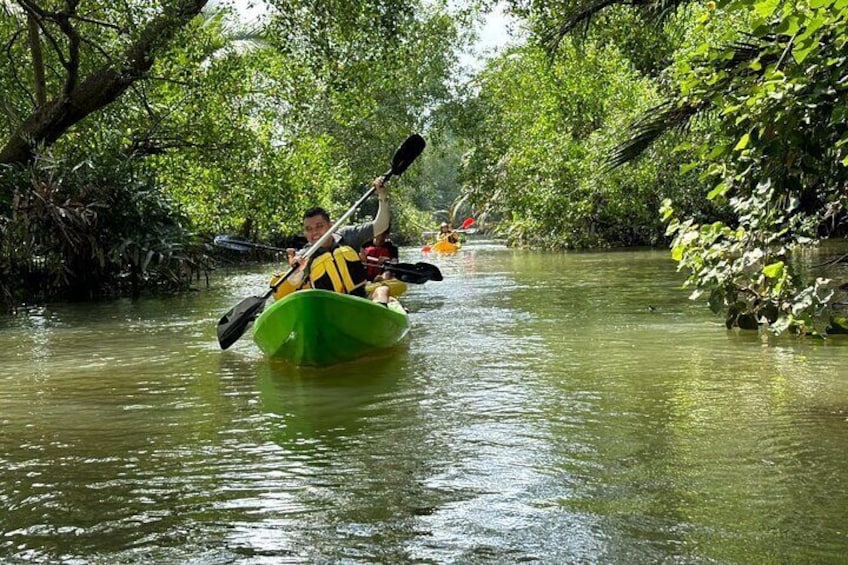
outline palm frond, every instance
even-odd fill
[[[752,61],[760,59],[764,66],[777,60],[777,56],[774,53],[774,49],[777,45],[779,51],[786,46],[779,46],[781,38],[772,35],[768,35],[761,38],[753,37],[747,40],[739,40],[726,45],[722,48],[726,51],[732,52],[732,56],[725,61],[721,68],[725,70],[730,70],[742,65],[746,65]]]
[[[702,102],[696,105],[687,102],[675,103],[667,101],[656,106],[647,111],[635,122],[629,128],[632,133],[631,137],[615,149],[607,161],[608,168],[613,169],[636,159],[653,143],[668,130],[685,127],[694,115],[704,111],[708,106],[708,102]],[[778,59],[772,49],[779,38],[772,36],[761,38],[752,38],[748,40],[740,40],[725,46],[723,50],[733,52],[731,56],[720,66],[727,71],[738,71],[740,67],[747,67],[750,62],[760,59],[764,66]],[[725,88],[719,84],[715,90]]]
[[[629,128],[633,135],[626,141],[617,147],[607,161],[608,170],[616,168],[639,157],[647,148],[666,132],[673,129],[680,129],[685,127],[689,121],[701,108],[687,104],[674,105],[670,102],[665,102],[647,111],[635,122]]]
[[[551,53],[555,52],[565,36],[572,32],[579,24],[588,24],[592,17],[607,8],[616,4],[629,4],[630,2],[619,0],[598,0],[576,8],[577,11],[567,16],[558,28],[552,28],[542,35],[542,44],[546,46]]]
[[[542,43],[551,53],[555,52],[562,40],[580,25],[588,26],[591,19],[602,11],[614,5],[620,5],[641,8],[648,20],[659,23],[675,12],[682,5],[690,3],[694,0],[596,0],[583,4],[578,4],[572,12],[566,16],[559,26],[551,29],[542,36]]]

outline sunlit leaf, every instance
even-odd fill
[[[707,195],[707,200],[714,200],[719,197],[725,195],[729,188],[723,181],[714,187]]]
[[[754,4],[754,8],[755,12],[763,18],[767,18],[773,14],[780,4],[780,0],[763,0]]]
[[[770,264],[764,267],[763,267],[762,271],[765,276],[771,279],[775,279],[781,276],[783,272],[784,266],[784,262],[778,260],[778,262]]]

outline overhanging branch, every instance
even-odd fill
[[[161,13],[150,21],[141,32],[137,41],[126,50],[117,64],[107,62],[78,83],[69,84],[66,80],[66,89],[64,93],[39,107],[18,127],[0,150],[0,164],[24,164],[33,159],[36,146],[52,144],[76,123],[112,103],[126,91],[130,85],[144,77],[153,64],[156,52],[173,39],[177,32],[202,10],[208,0],[175,0],[165,5]],[[32,4],[31,0],[18,0],[23,3]]]

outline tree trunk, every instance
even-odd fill
[[[33,160],[38,145],[49,146],[62,136],[69,128],[86,117],[112,103],[134,83],[143,78],[154,62],[155,51],[169,42],[179,30],[201,11],[208,0],[175,0],[164,7],[162,14],[152,20],[142,32],[135,44],[129,47],[119,62],[102,66],[70,90],[67,95],[61,95],[39,106],[13,133],[0,150],[0,164],[14,165],[25,164]]]

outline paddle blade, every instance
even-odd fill
[[[423,284],[431,280],[426,276],[414,271],[398,270],[396,269],[388,268],[385,270],[392,272],[395,278],[405,283],[416,284]]]
[[[419,262],[415,264],[403,263],[387,264],[385,268],[393,273],[396,277],[404,282],[415,284],[422,284],[428,281],[439,281],[443,280],[442,274],[436,266],[425,262]]]
[[[217,327],[217,333],[219,344],[222,350],[226,350],[241,337],[264,308],[266,297],[258,297],[254,296],[245,299],[238,304],[224,315],[219,321]]]
[[[268,245],[253,242],[232,236],[224,235],[216,235],[213,240],[214,245],[240,252],[247,252],[254,249],[258,249],[281,252],[285,252],[286,249]]]
[[[475,222],[474,218],[470,217],[467,217],[462,223],[460,227],[460,229],[467,229],[472,226]]]
[[[426,276],[430,280],[438,282],[443,280],[442,274],[438,268],[434,265],[429,263],[423,262],[418,262],[414,265],[414,269],[421,274]]]
[[[431,247],[428,245],[425,246],[421,248],[423,249],[421,251],[425,253],[429,253],[431,251]]]
[[[413,134],[405,140],[397,150],[392,158],[391,167],[389,174],[394,175],[401,175],[408,167],[422,152],[426,145],[425,139],[417,134]]]

